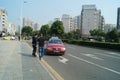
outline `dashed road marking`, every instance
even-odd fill
[[[120,56],[120,54],[113,52],[105,52],[108,54],[119,56]]]
[[[105,56],[114,58],[119,59],[120,59],[120,57],[115,56],[106,54],[98,53],[93,53],[95,54]]]
[[[70,56],[76,59],[87,63],[93,65],[102,69],[105,69],[106,70],[114,73],[120,75],[120,72],[114,70],[100,65],[94,63],[86,60],[78,57],[71,54],[68,54],[68,56]]]
[[[96,56],[97,55],[89,54],[81,53],[81,55],[83,55],[94,59],[101,60],[105,60]]]
[[[67,64],[68,61],[69,60],[61,56],[58,56],[61,58],[58,59],[60,63],[61,62],[65,64]]]

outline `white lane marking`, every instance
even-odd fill
[[[114,58],[119,59],[120,59],[120,57],[110,55],[101,53],[93,53],[96,54],[101,55]]]
[[[107,70],[116,74],[119,74],[120,76],[120,72],[114,70],[100,65],[94,63],[86,60],[78,57],[71,54],[67,54],[70,56],[74,58],[82,61],[93,65],[100,68]]]
[[[107,52],[105,53],[110,54],[120,56],[120,54],[113,52]]]
[[[103,59],[98,57],[92,54],[88,54],[82,53],[80,54],[94,59],[101,60],[105,60]]]
[[[58,59],[60,63],[61,62],[65,64],[67,64],[68,61],[69,60],[61,56],[58,56],[61,58]]]

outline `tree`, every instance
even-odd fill
[[[32,35],[34,34],[37,34],[38,35],[40,31],[38,30],[34,31],[33,30]]]
[[[74,39],[74,31],[69,32],[67,33],[68,35],[69,40],[70,39]]]
[[[93,29],[95,30],[90,30],[90,33],[92,37],[93,35],[95,39],[99,41],[102,41],[103,40],[105,36],[105,32],[103,30],[97,29]]]
[[[74,35],[76,39],[79,39],[81,36],[81,30],[80,29],[76,29],[75,34]]]
[[[25,36],[30,36],[32,33],[33,29],[29,26],[26,26],[22,28],[22,35]]]
[[[55,21],[52,25],[50,29],[51,36],[53,34],[55,34],[57,36],[62,37],[64,33],[64,27],[62,21]]]
[[[50,29],[49,25],[42,25],[41,30],[40,28],[40,33],[41,33],[46,37],[44,38],[48,38],[49,35],[48,34],[50,30]]]
[[[106,34],[106,41],[113,42],[118,42],[119,40],[119,35],[116,29],[114,29],[110,31]]]
[[[105,36],[105,32],[103,30],[97,29],[93,29],[95,30],[90,30],[91,37],[92,36],[103,36],[104,37]]]
[[[119,37],[120,39],[120,32],[118,32]]]

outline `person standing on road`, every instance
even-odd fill
[[[33,50],[32,55],[36,57],[36,52],[37,46],[36,48],[37,42],[37,34],[34,34],[32,38],[32,42]]]
[[[40,37],[38,38],[39,50],[39,58],[41,61],[42,56],[43,58],[44,52],[44,42],[45,40],[42,33],[41,35],[40,33]]]

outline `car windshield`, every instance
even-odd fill
[[[51,44],[62,44],[62,41],[59,39],[50,39],[49,42]]]

